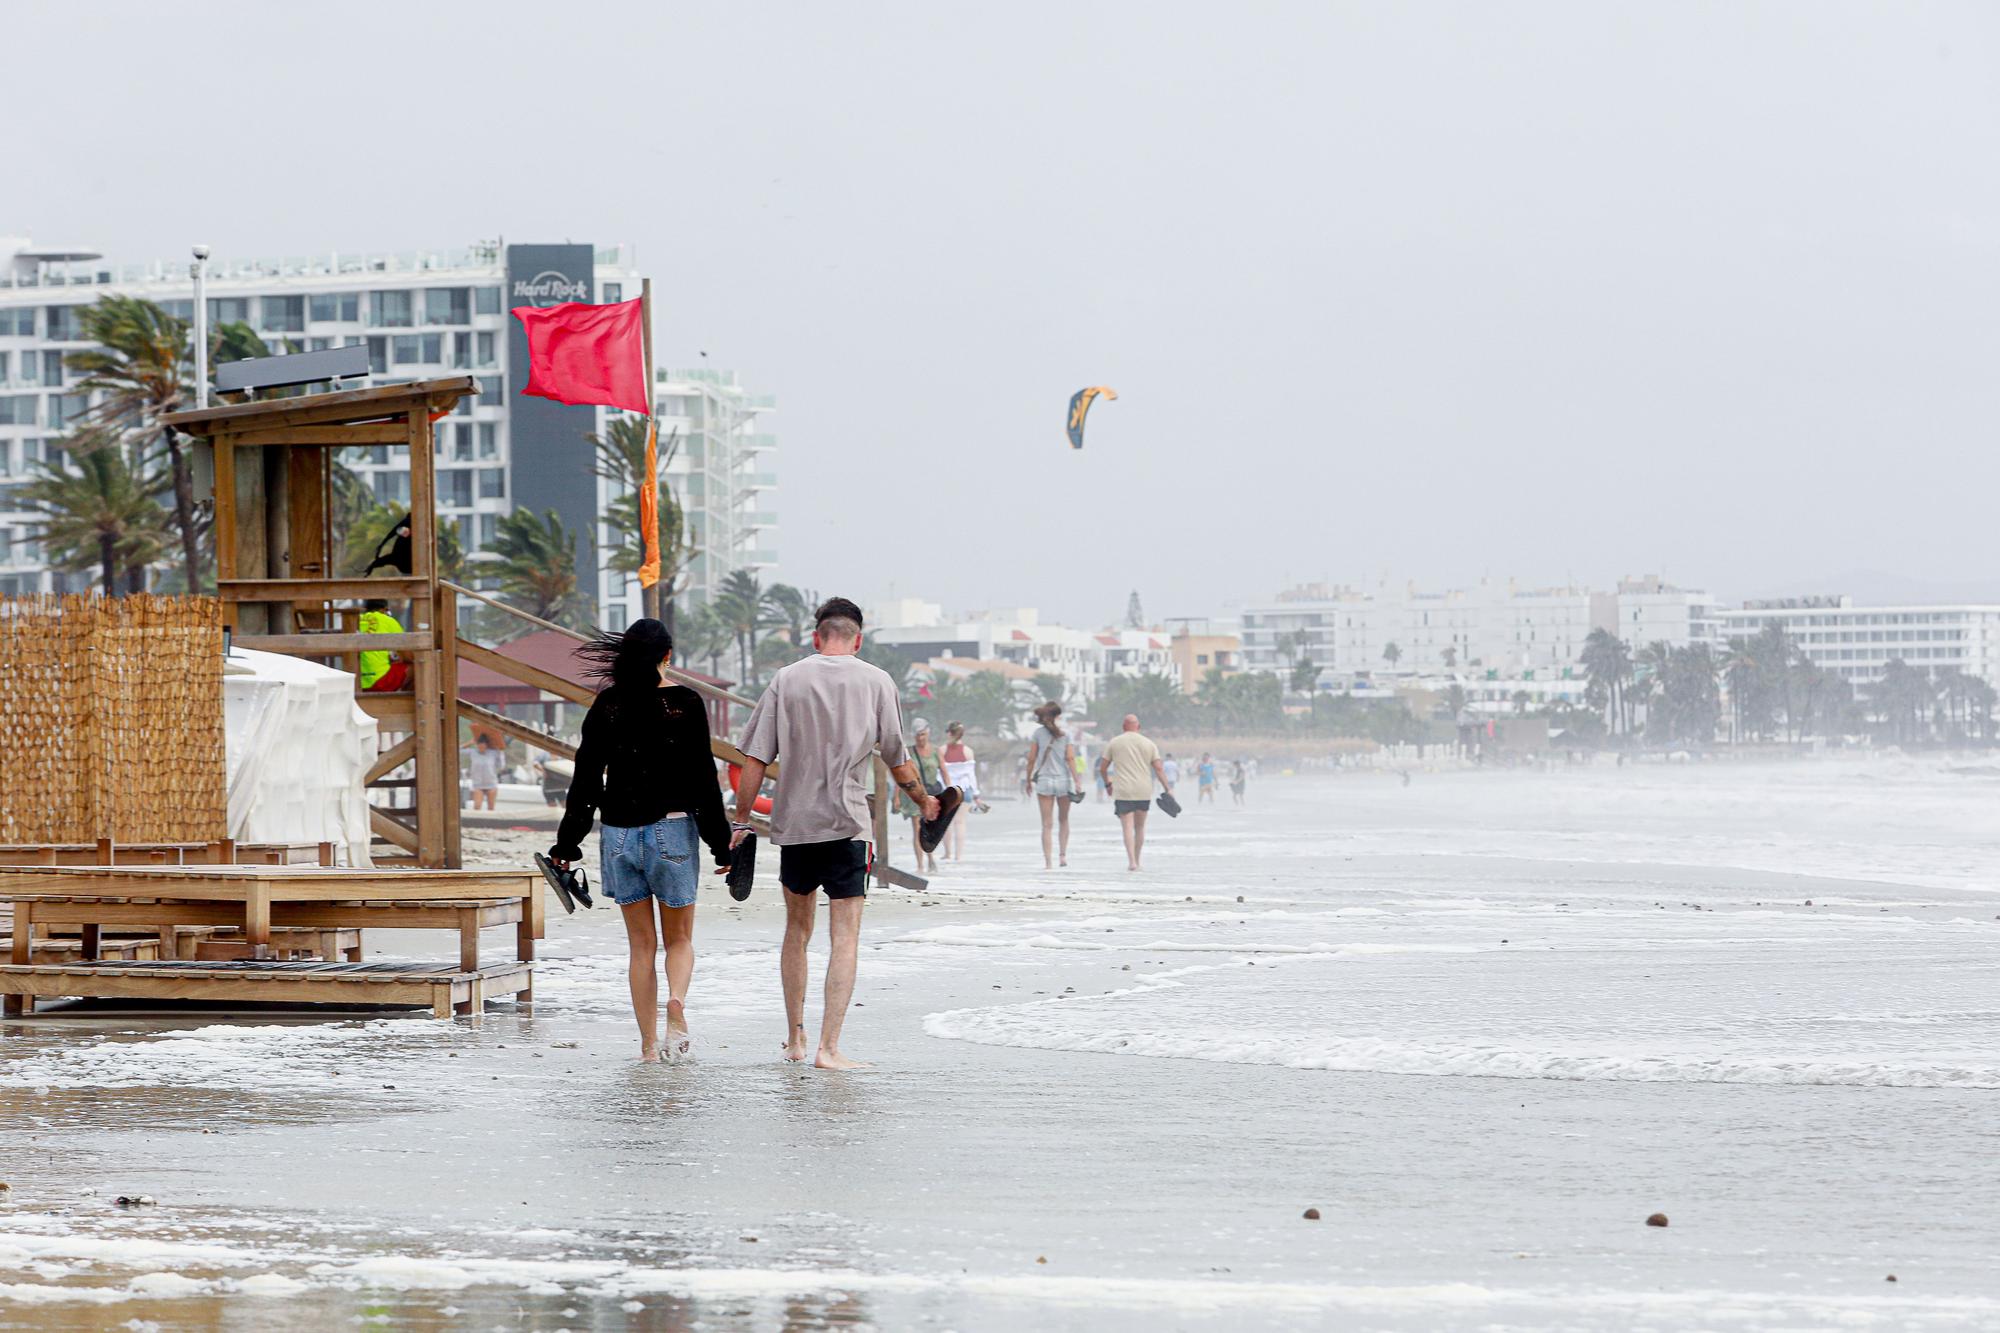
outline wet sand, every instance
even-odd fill
[[[1657,777],[1568,780],[1468,774],[1398,788],[1374,778],[1271,779],[1254,786],[1249,810],[1200,808],[1157,827],[1147,876],[1125,876],[1108,811],[1083,807],[1069,872],[1043,873],[1025,808],[974,818],[970,867],[944,870],[931,893],[872,896],[848,1047],[880,1069],[839,1076],[782,1064],[774,946],[781,908],[769,873],[743,908],[716,887],[702,901],[692,1064],[639,1066],[625,998],[623,936],[609,911],[554,917],[532,1017],[497,1007],[478,1020],[69,1012],[0,1028],[7,1203],[0,1206],[0,1328],[323,1328],[361,1318],[412,1328],[1548,1328],[1975,1327],[2000,1321],[1990,1239],[2000,1208],[1983,1180],[2000,1122],[1990,972],[1997,909],[1972,870],[1993,848],[1993,821],[1924,815],[1962,792],[1928,773],[1856,794],[1880,829],[1801,786],[1731,832],[1745,792]],[[1785,830],[1821,848],[1832,838],[1814,819],[1832,819],[1855,843],[1807,876],[1783,870]],[[1901,880],[1831,877],[1834,864],[1902,863]],[[448,937],[375,939],[411,956],[450,956]]]

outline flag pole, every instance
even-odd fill
[[[659,579],[661,553],[658,548],[657,407],[654,365],[651,286],[650,277],[643,277],[641,288],[643,358],[648,430],[639,507],[642,530],[643,567],[640,573],[643,611],[647,618],[661,619],[662,603]]]

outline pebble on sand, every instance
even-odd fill
[[[1898,1282],[1898,1277],[1894,1274],[1890,1274],[1886,1276],[1885,1281],[1892,1283]]]
[[[1656,1212],[1648,1217],[1645,1224],[1650,1227],[1658,1227],[1663,1228],[1669,1225],[1668,1217],[1663,1213]]]
[[[123,1207],[148,1206],[154,1205],[156,1201],[152,1196],[142,1194],[130,1196],[124,1195],[117,1196],[115,1201],[118,1206]]]
[[[11,1186],[5,1182],[0,1182],[0,1202],[4,1202],[8,1200],[11,1195]]]
[[[1048,1261],[1046,1256],[1038,1256],[1036,1263],[1039,1265],[1046,1265]]]
[[[1308,1207],[1303,1214],[1303,1220],[1307,1220],[1316,1221],[1321,1220],[1321,1212],[1315,1207]]]

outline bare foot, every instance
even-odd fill
[[[789,1062],[803,1062],[806,1058],[806,1036],[802,1026],[793,1035],[783,1046],[783,1059]]]
[[[815,1056],[814,1067],[825,1070],[860,1070],[872,1068],[868,1063],[851,1060],[835,1051],[829,1051],[822,1049]]]
[[[667,1007],[668,1045],[675,1056],[684,1056],[691,1050],[691,1038],[686,1021],[684,1003],[678,999],[669,999]]]
[[[661,1059],[659,1047],[656,1042],[642,1041],[641,1063],[658,1063]]]

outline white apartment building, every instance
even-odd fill
[[[1310,658],[1326,675],[1460,675],[1493,679],[1556,679],[1576,667],[1590,631],[1605,628],[1635,644],[1664,640],[1677,646],[1714,637],[1717,623],[1707,594],[1678,589],[1651,576],[1622,580],[1614,594],[1576,586],[1530,589],[1484,581],[1472,588],[1432,592],[1383,579],[1372,592],[1320,584],[1299,587],[1241,613],[1245,667],[1286,674],[1301,657]]]
[[[866,616],[870,640],[920,662],[944,657],[1009,662],[1033,671],[1062,675],[1071,701],[1084,704],[1098,697],[1103,681],[1113,676],[1155,674],[1179,681],[1166,632],[1134,629],[1087,631],[1041,622],[1036,608],[994,609],[959,620],[949,620],[939,606],[911,598],[869,607]]]
[[[1700,642],[1719,652],[1726,638],[1721,611],[1706,592],[1675,588],[1652,574],[1636,578],[1621,578],[1616,593],[1617,623],[1614,632],[1636,652],[1650,644],[1663,641],[1677,648]]]
[[[695,552],[684,584],[688,606],[710,601],[730,573],[741,568],[765,573],[776,564],[775,457],[777,438],[760,427],[764,415],[776,409],[775,397],[748,393],[731,370],[687,369],[657,372],[655,396],[663,454],[670,438],[674,438],[674,454],[666,470],[669,485],[686,506]]]
[[[1890,660],[1899,658],[1916,669],[1934,671],[1951,667],[2000,687],[2000,604],[1969,604],[1938,606],[1860,606],[1844,595],[1747,601],[1742,608],[1720,612],[1723,638],[1750,638],[1767,625],[1778,625],[1810,662],[1861,686],[1880,678]]]
[[[370,375],[340,387],[353,388],[461,373],[477,376],[481,390],[437,428],[438,515],[474,559],[493,544],[499,519],[519,504],[557,512],[577,541],[579,584],[595,595],[605,625],[620,628],[639,607],[636,584],[600,570],[600,518],[610,485],[595,475],[588,435],[600,430],[607,410],[521,396],[527,377],[525,339],[509,308],[570,300],[616,302],[637,296],[640,277],[626,246],[504,244],[496,241],[461,250],[212,261],[207,272],[210,323],[246,322],[276,351],[365,345]],[[93,579],[48,570],[15,487],[42,462],[63,462],[62,436],[87,406],[65,358],[90,346],[80,338],[78,311],[105,295],[140,296],[192,321],[192,281],[186,262],[114,266],[91,250],[36,248],[24,237],[0,238],[0,593],[86,588]],[[664,432],[678,422],[689,445],[669,478],[698,532],[720,536],[705,542],[698,584],[705,592],[737,564],[766,565],[775,545],[765,501],[772,484],[769,437],[748,436],[746,423],[775,404],[705,370],[692,379],[660,376],[661,407],[683,415],[661,421]],[[348,450],[343,460],[385,505],[408,504],[408,461],[399,445]],[[711,397],[742,406],[711,410]]]

